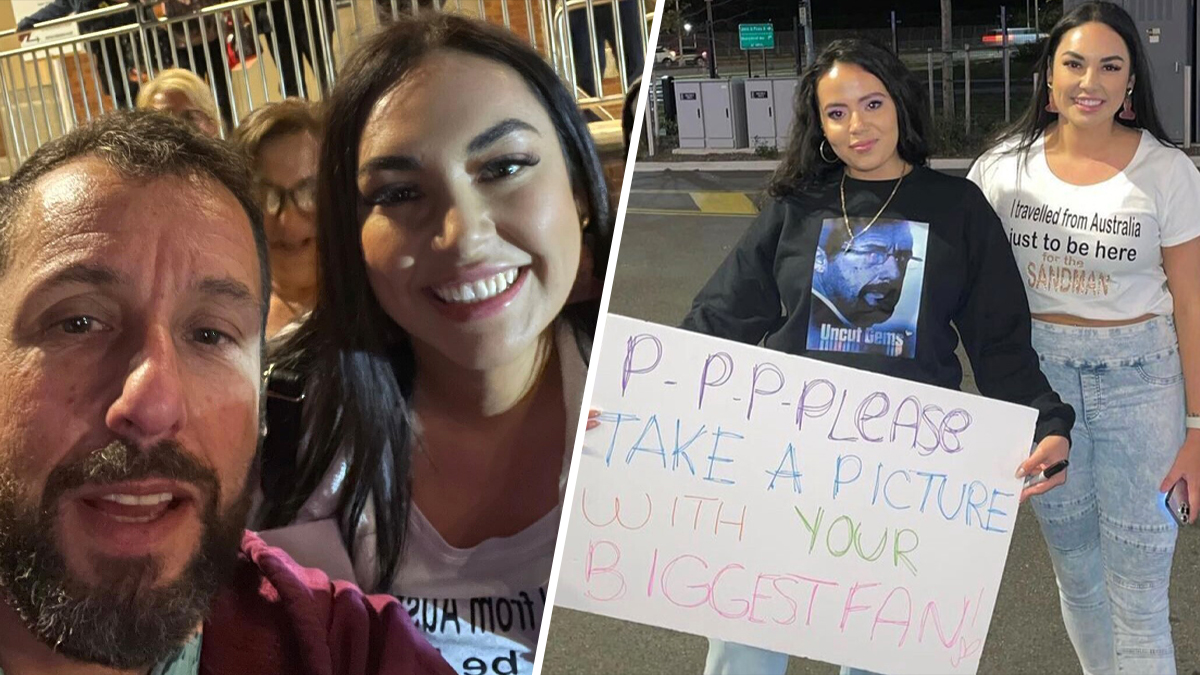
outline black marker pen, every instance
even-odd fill
[[[1064,459],[1046,468],[1044,472],[1029,476],[1026,480],[1025,487],[1031,487],[1047,480],[1053,477],[1064,470],[1069,466],[1069,461]]]

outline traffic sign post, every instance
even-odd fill
[[[774,27],[772,23],[762,23],[758,24],[739,24],[739,42],[741,50],[746,51],[747,63],[747,76],[752,77],[749,52],[753,50],[761,50],[764,64],[764,76],[768,74],[766,50],[773,50],[775,46]]]
[[[745,50],[766,50],[775,48],[775,41],[773,24],[765,23],[763,24],[739,24],[739,33],[740,49]]]

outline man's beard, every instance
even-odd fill
[[[866,327],[882,323],[891,318],[899,301],[901,293],[901,288],[898,284],[884,283],[869,284],[860,289],[850,312],[846,312],[846,316],[855,326]],[[872,292],[883,296],[873,303],[868,300],[866,296]]]
[[[80,460],[54,468],[47,481],[39,507],[23,504],[20,482],[7,467],[0,467],[0,596],[35,636],[52,648],[73,659],[119,669],[147,668],[171,656],[188,640],[205,618],[209,604],[236,561],[250,500],[250,482],[224,515],[219,512],[219,484],[214,472],[184,451],[177,443],[165,442],[143,451],[116,441]],[[199,548],[176,581],[157,586],[163,563],[154,557],[122,558],[92,555],[90,561],[97,583],[85,584],[72,575],[55,540],[57,506],[65,490],[144,479],[154,477],[190,483],[199,488],[203,521]]]

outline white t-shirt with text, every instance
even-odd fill
[[[388,590],[402,602],[418,628],[454,669],[463,675],[531,675],[548,589],[548,585],[587,371],[572,329],[564,320],[554,326],[562,373],[567,427],[559,486],[559,505],[533,524],[513,536],[490,539],[466,550],[450,546],[413,503],[411,507],[401,565]],[[331,578],[352,580],[365,589],[376,588],[375,530],[374,511],[369,501],[356,532],[357,557],[352,561],[340,537],[334,514],[346,476],[345,459],[337,458],[293,525],[258,533],[267,543],[282,548],[299,564],[324,570]]]
[[[978,184],[1002,221],[1027,288],[1031,312],[1066,314],[1094,320],[1128,320],[1147,314],[1172,315],[1173,303],[1162,262],[1161,249],[1181,244],[1200,236],[1200,173],[1184,153],[1161,143],[1144,130],[1135,154],[1128,166],[1106,181],[1081,187],[1058,179],[1047,163],[1043,136],[1025,153],[1013,152],[1016,141],[1005,142],[977,159],[967,177]]]

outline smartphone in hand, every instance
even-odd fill
[[[1193,510],[1188,501],[1187,486],[1185,479],[1180,479],[1166,495],[1166,505],[1171,514],[1180,525],[1189,525],[1192,521],[1191,515]]]

